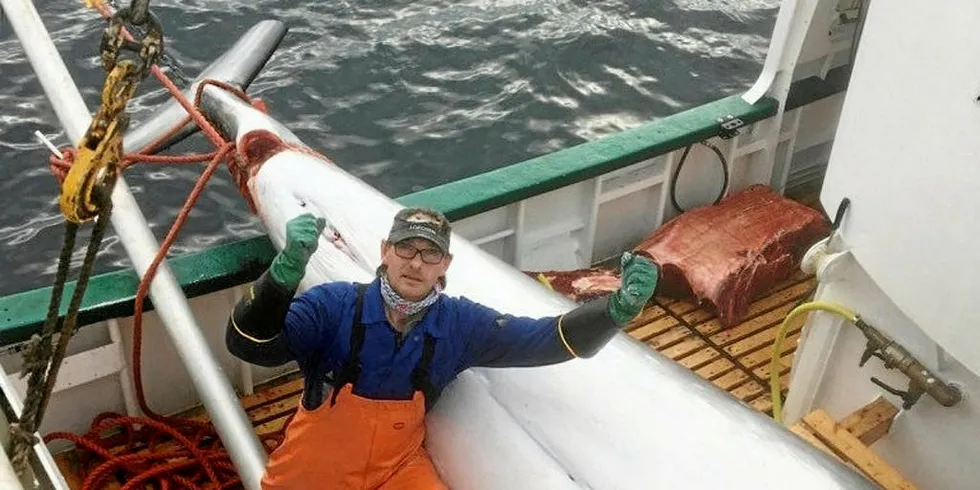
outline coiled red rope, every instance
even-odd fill
[[[234,142],[227,142],[197,109],[204,87],[209,84],[219,86],[234,93],[260,110],[268,112],[261,100],[252,100],[241,90],[219,81],[205,80],[198,87],[193,105],[155,64],[151,71],[190,115],[168,132],[136,153],[124,155],[120,171],[138,162],[165,164],[188,164],[208,162],[177,216],[154,259],[141,279],[135,300],[132,364],[135,393],[140,408],[146,416],[134,417],[109,412],[98,415],[93,421],[88,432],[82,435],[64,432],[53,432],[44,437],[45,443],[60,439],[73,442],[84,465],[84,490],[101,488],[114,479],[124,481],[123,490],[151,487],[162,489],[176,488],[193,489],[240,488],[241,481],[212,424],[188,418],[161,415],[153,411],[146,401],[141,373],[142,313],[150,282],[176,239],[185,221],[210,178],[222,163],[227,163],[243,196],[254,211],[248,191],[245,164],[238,159]],[[210,153],[191,155],[163,156],[149,154],[188,123],[195,123],[218,149]],[[59,182],[63,181],[75,157],[74,148],[64,148],[62,158],[52,157],[49,166]],[[282,429],[263,438],[264,447],[270,452],[282,441],[286,421]],[[95,5],[107,19],[113,14],[100,2]],[[123,29],[124,35],[132,41],[132,36]]]

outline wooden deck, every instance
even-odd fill
[[[799,272],[777,286],[767,295],[752,302],[747,317],[737,325],[723,329],[713,313],[689,300],[677,300],[655,297],[650,304],[627,328],[629,334],[728,392],[734,397],[771,416],[772,405],[768,386],[769,366],[776,333],[782,321],[794,307],[811,295],[816,280]],[[790,329],[781,348],[781,378],[784,395],[788,389],[789,372],[802,325],[801,320]]]
[[[811,295],[815,282],[813,278],[797,273],[751,304],[747,317],[738,325],[723,330],[711,312],[690,302],[657,297],[627,328],[629,334],[698,374],[760,412],[771,415],[771,403],[768,386],[768,369],[776,331],[789,311]],[[816,410],[789,429],[800,437],[866,476],[885,490],[911,490],[917,488],[868,447],[887,433],[898,410],[885,400],[879,399],[839,422],[833,420],[822,410]],[[302,390],[302,380],[295,373],[258,387],[255,393],[241,397],[241,402],[259,437],[280,432],[297,408]],[[781,350],[781,373],[785,395],[788,389],[790,369],[803,321],[792,327]],[[81,489],[83,480],[75,454],[71,451],[57,455],[56,459],[72,489]],[[208,420],[203,407],[181,414],[199,420]],[[120,488],[119,484],[108,488]]]
[[[776,330],[789,311],[813,292],[814,278],[798,273],[752,303],[746,319],[736,326],[722,330],[712,313],[690,302],[657,297],[627,328],[629,334],[708,380],[734,397],[762,412],[771,415],[771,404],[768,387],[768,368]],[[887,432],[898,409],[883,400],[877,400],[838,423],[817,409],[790,429],[800,437],[860,472],[885,489],[911,490],[916,487],[867,447]],[[281,430],[295,411],[301,395],[302,380],[294,374],[257,387],[255,393],[240,398],[258,436],[271,435]],[[802,324],[793,325],[781,352],[781,369],[784,391],[788,389],[789,372]],[[73,490],[81,488],[83,479],[79,474],[79,466],[73,451],[57,455],[56,460]],[[208,420],[203,407],[181,414],[199,420]]]
[[[769,366],[776,332],[786,315],[796,306],[810,297],[816,284],[814,278],[798,272],[750,304],[746,318],[737,325],[723,329],[710,311],[690,301],[655,297],[648,306],[626,329],[630,335],[689,369],[758,411],[771,416],[772,405],[769,392]],[[910,490],[916,487],[867,447],[887,433],[898,410],[885,400],[879,399],[839,422],[835,421],[819,408],[789,429],[800,437],[860,472],[884,489]],[[296,410],[301,395],[302,380],[294,374],[257,387],[255,393],[241,397],[241,402],[259,437],[278,433]],[[780,371],[784,397],[789,388],[789,374],[803,322],[801,318],[790,330],[780,352]],[[72,450],[55,456],[72,489],[81,488],[82,479],[78,474],[78,464]],[[800,202],[819,208],[816,191],[805,191],[792,197]],[[203,407],[181,414],[199,420],[208,420]]]
[[[918,488],[897,470],[872,451],[868,446],[887,433],[899,410],[884,399],[879,398],[837,423],[823,409],[817,409],[807,415],[799,422],[790,427],[791,431],[818,448],[859,472],[885,490],[913,490]]]

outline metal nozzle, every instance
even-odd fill
[[[920,363],[904,348],[867,323],[859,318],[855,324],[864,334],[867,339],[867,345],[859,363],[861,367],[873,356],[882,360],[886,369],[897,369],[909,377],[909,385],[907,390],[903,391],[889,386],[877,378],[871,378],[872,382],[889,392],[903,399],[903,409],[909,409],[916,403],[923,393],[927,394],[938,402],[941,406],[951,407],[959,403],[962,399],[962,393],[956,386],[946,383]]]

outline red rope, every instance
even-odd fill
[[[138,162],[169,164],[208,163],[186,200],[152,262],[141,279],[135,299],[132,362],[136,398],[145,417],[133,417],[107,412],[95,416],[88,432],[82,435],[56,431],[45,436],[45,442],[61,439],[73,442],[79,457],[98,461],[83,468],[83,490],[99,488],[122,474],[123,490],[150,486],[163,489],[173,488],[196,489],[241,488],[241,481],[212,424],[191,419],[158,414],[149,407],[145,397],[141,368],[142,314],[150,283],[210,178],[222,163],[228,163],[243,196],[254,211],[247,188],[247,179],[239,178],[245,166],[238,158],[234,142],[226,142],[197,109],[204,87],[209,84],[223,87],[265,113],[266,106],[260,99],[252,100],[242,90],[220,81],[206,80],[199,84],[193,105],[155,64],[151,71],[188,113],[188,117],[168,132],[135,153],[124,155],[119,167],[121,171]],[[191,122],[195,123],[218,149],[208,154],[171,156],[151,155],[152,151]],[[53,174],[62,183],[77,153],[74,148],[64,148],[62,158],[52,157],[49,163]],[[267,452],[279,445],[289,420],[281,429],[262,438]],[[100,3],[96,6],[106,18],[112,16],[108,8]],[[132,41],[132,36],[123,28],[123,34]],[[120,452],[120,437],[125,441]]]

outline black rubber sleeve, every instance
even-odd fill
[[[264,366],[277,366],[289,361],[290,355],[281,336],[285,318],[295,291],[284,288],[273,280],[267,271],[252,284],[249,290],[234,307],[226,328],[226,346],[233,355],[251,363]]]
[[[572,355],[582,358],[588,358],[594,356],[601,348],[607,344],[620,329],[608,313],[607,308],[609,295],[583,304],[563,316],[559,321],[558,329],[561,340]]]

